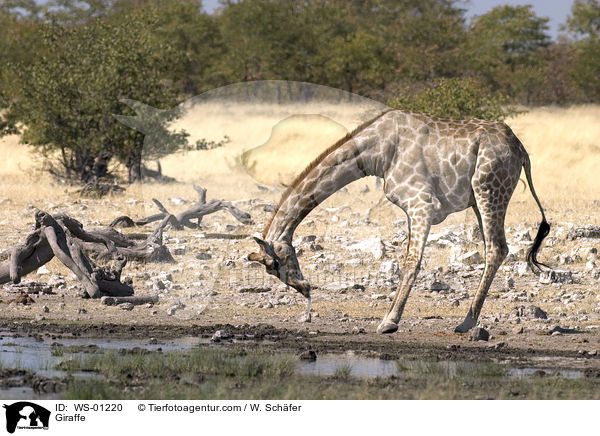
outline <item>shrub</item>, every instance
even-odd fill
[[[432,85],[417,92],[406,89],[388,102],[389,106],[396,108],[406,109],[444,118],[461,119],[476,118],[494,120],[500,120],[518,111],[506,106],[507,100],[504,96],[494,95],[480,83],[470,78],[442,78],[434,81]]]

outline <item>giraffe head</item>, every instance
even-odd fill
[[[255,237],[253,238],[260,246],[259,252],[252,253],[248,256],[248,260],[262,263],[266,268],[267,273],[275,276],[288,285],[294,288],[304,296],[310,298],[310,284],[304,278],[299,266],[295,250],[291,243],[284,241],[277,241],[271,242]]]

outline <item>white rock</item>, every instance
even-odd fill
[[[517,276],[522,276],[526,274],[529,270],[529,266],[527,262],[521,261],[517,261],[519,262],[515,262],[514,267],[515,272],[519,275]]]
[[[37,269],[37,274],[39,275],[43,275],[50,274],[50,272],[46,266],[47,265],[43,265]]]
[[[357,243],[347,246],[346,249],[359,251],[371,254],[375,260],[381,260],[385,255],[385,247],[382,240],[378,236],[373,238],[369,238]]]
[[[169,199],[170,202],[176,205],[183,205],[188,203],[189,201],[186,199],[182,197],[173,197]]]
[[[167,309],[167,313],[169,316],[173,316],[176,312],[177,311],[185,308],[186,307],[184,303],[179,302],[174,305],[170,307]]]
[[[381,263],[380,268],[380,272],[389,275],[394,275],[399,273],[399,264],[395,261],[385,261]]]
[[[483,258],[482,257],[478,251],[474,250],[475,251],[470,251],[460,256],[459,256],[457,260],[461,263],[463,263],[469,265],[474,265],[479,264],[483,262]]]
[[[376,300],[384,300],[388,298],[386,295],[382,294],[372,294],[371,297],[371,299]]]

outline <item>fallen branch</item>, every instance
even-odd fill
[[[125,257],[117,258],[117,268],[99,267],[94,264],[84,251],[82,244],[86,242],[99,244],[104,243],[107,250],[114,251],[116,246],[113,241],[84,231],[79,222],[63,215],[56,219],[48,213],[38,210],[35,215],[35,230],[27,236],[25,243],[12,249],[9,261],[0,264],[0,284],[11,282],[18,284],[23,276],[37,269],[49,261],[55,256],[73,272],[81,283],[87,296],[97,298],[106,294],[114,296],[129,296],[134,294],[130,284],[121,282],[121,272],[126,263]],[[78,239],[76,235],[81,236],[83,243]]]
[[[250,214],[239,209],[231,203],[226,201],[213,199],[207,202],[206,199],[206,189],[195,185],[192,185],[198,194],[198,200],[191,208],[176,215],[172,215],[159,200],[153,199],[154,203],[161,213],[151,215],[145,218],[134,220],[128,216],[121,216],[112,221],[109,225],[110,228],[119,225],[126,227],[137,226],[143,226],[156,221],[169,217],[169,225],[175,229],[182,229],[186,227],[194,229],[198,228],[204,216],[223,210],[227,211],[240,222],[244,224],[253,224]]]

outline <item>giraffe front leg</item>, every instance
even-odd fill
[[[419,272],[424,248],[431,224],[429,213],[420,213],[413,216],[409,215],[409,241],[408,252],[405,263],[405,273],[401,285],[397,291],[391,308],[377,328],[377,332],[381,334],[392,333],[398,331],[398,324],[413,285]]]

